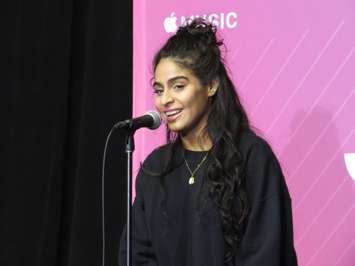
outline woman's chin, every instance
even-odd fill
[[[175,133],[179,133],[181,131],[178,127],[174,126],[172,126],[168,125],[169,130]]]

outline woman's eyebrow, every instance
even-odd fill
[[[189,81],[189,79],[185,76],[177,76],[175,77],[174,77],[168,80],[168,84],[170,85],[171,84],[177,80],[179,79],[183,79],[187,81]]]
[[[156,81],[154,81],[152,85],[153,88],[158,87],[163,87],[162,84]]]
[[[183,79],[187,81],[189,81],[189,79],[185,76],[177,76],[175,77],[174,77],[168,80],[168,84],[170,85],[175,82],[175,81],[179,79]],[[160,83],[161,82],[156,81],[154,81],[152,85],[154,89],[154,87],[162,87],[164,86]]]

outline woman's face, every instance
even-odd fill
[[[161,59],[156,68],[154,77],[155,81],[153,86],[155,94],[155,105],[162,118],[167,124],[170,130],[185,135],[193,132],[198,134],[206,126],[207,122],[209,103],[208,98],[213,95],[212,88],[204,87],[194,74],[188,69],[181,66],[174,62],[174,60],[170,58]]]

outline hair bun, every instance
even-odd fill
[[[190,19],[186,20],[183,26],[179,27],[178,31],[177,31],[176,35],[181,35],[202,41],[205,45],[219,46],[223,44],[223,41],[217,41],[216,33],[217,31],[217,27],[210,22],[205,19],[201,18],[196,18],[194,19]]]

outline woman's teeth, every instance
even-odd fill
[[[165,112],[166,116],[169,116],[167,117],[175,115],[181,112],[183,110],[179,109],[181,110],[177,110]]]

